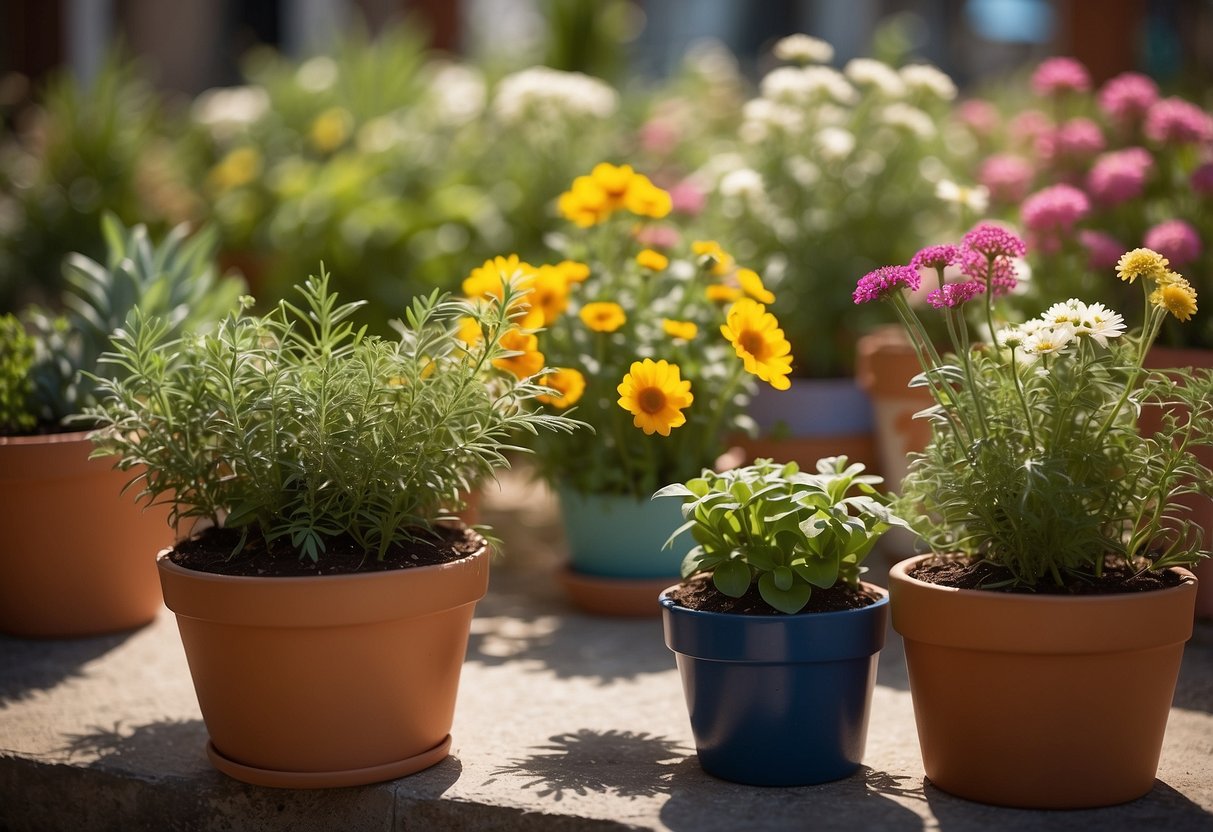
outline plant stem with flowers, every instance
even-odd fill
[[[1013,287],[1016,258],[1026,254],[1022,240],[993,225],[978,225],[956,246],[935,246],[918,253],[910,266],[885,267],[861,278],[853,295],[856,303],[882,300],[892,303],[916,348],[924,370],[912,383],[928,386],[937,404],[919,414],[936,426],[926,452],[913,457],[898,509],[935,553],[966,555],[1004,569],[1005,583],[1035,589],[1100,578],[1110,566],[1127,566],[1129,574],[1194,563],[1203,556],[1201,531],[1175,499],[1188,493],[1213,498],[1213,474],[1192,453],[1199,447],[1213,447],[1213,372],[1188,370],[1144,371],[1143,358],[1168,317],[1186,322],[1196,311],[1196,291],[1155,251],[1140,248],[1121,256],[1117,271],[1124,282],[1141,281],[1145,303],[1143,328],[1128,333],[1123,317],[1101,304],[1072,299],[1052,305],[1040,318],[998,329],[995,298]],[[935,268],[942,283],[927,299],[945,317],[954,353],[941,357],[931,351],[923,323],[904,295],[921,284],[920,268]],[[970,343],[965,306],[982,295],[980,316],[992,330],[993,343]],[[1152,436],[1138,431],[1137,416],[1144,405],[1162,411],[1162,428]],[[967,280],[945,284],[944,269],[960,265]]]

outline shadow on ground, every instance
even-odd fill
[[[68,679],[81,677],[83,666],[101,657],[121,645],[137,631],[119,633],[88,638],[68,639],[24,639],[0,636],[0,707],[27,699],[35,693],[50,690]]]

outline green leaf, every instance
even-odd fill
[[[738,598],[745,594],[751,583],[751,572],[749,567],[743,562],[736,560],[728,560],[717,566],[713,572],[713,583],[718,590],[729,597]]]
[[[789,614],[794,614],[800,611],[808,602],[811,596],[811,588],[809,584],[802,582],[794,582],[788,589],[782,589],[776,584],[773,573],[765,573],[759,579],[759,592],[764,601],[777,610]]]

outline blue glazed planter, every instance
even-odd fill
[[[561,488],[559,492],[561,515],[569,546],[571,568],[579,574],[604,578],[627,579],[678,578],[681,562],[691,547],[689,535],[681,537],[667,549],[662,548],[671,533],[683,523],[679,500],[674,499],[642,500],[612,495],[584,495]]]
[[[870,702],[876,675],[878,653],[884,643],[888,613],[888,592],[873,586],[884,595],[880,601],[861,609],[790,616],[755,616],[695,611],[675,605],[664,592],[660,599],[667,647],[676,653],[701,767],[709,774],[729,781],[762,786],[810,785],[847,777],[859,768],[865,746]]]

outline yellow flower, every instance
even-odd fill
[[[663,271],[668,267],[669,263],[668,257],[652,249],[644,249],[636,256],[636,260],[639,265],[653,271]]]
[[[699,256],[703,266],[710,268],[712,275],[719,276],[726,274],[731,268],[734,262],[733,258],[721,248],[717,241],[706,240],[704,241],[693,241],[692,246],[693,253]]]
[[[612,302],[593,302],[582,307],[579,314],[581,319],[587,327],[596,332],[610,333],[620,328],[626,321],[626,316],[621,306]]]
[[[565,260],[557,264],[556,268],[562,272],[569,283],[582,283],[590,276],[590,268],[587,264],[570,260]]]
[[[775,301],[775,295],[764,287],[761,277],[751,269],[742,268],[735,273],[744,293],[764,304],[769,304]]]
[[[482,330],[479,322],[474,317],[468,316],[464,316],[459,319],[456,337],[469,347],[475,346],[482,340],[483,336]]]
[[[1120,258],[1117,265],[1117,273],[1121,280],[1131,283],[1138,277],[1148,278],[1157,281],[1164,279],[1168,271],[1169,261],[1157,252],[1147,248],[1138,248],[1123,254]]]
[[[569,284],[564,272],[555,266],[543,265],[537,269],[529,287],[530,291],[523,300],[533,308],[541,310],[543,314],[542,326],[546,326],[559,317],[568,307]]]
[[[716,284],[707,286],[705,292],[707,298],[712,301],[734,302],[742,297],[742,291],[732,286]]]
[[[350,136],[352,125],[352,118],[347,110],[338,106],[324,111],[313,120],[309,132],[309,138],[313,146],[318,150],[324,153],[330,153],[342,146]]]
[[[503,348],[517,354],[510,356],[494,359],[492,363],[497,368],[511,373],[520,379],[525,379],[537,373],[543,368],[545,361],[544,355],[538,351],[538,340],[536,335],[512,328],[501,337],[500,344]]]
[[[534,267],[520,260],[516,254],[512,254],[507,257],[498,256],[485,262],[479,267],[474,269],[462,283],[463,293],[470,298],[479,299],[487,295],[500,299],[503,295],[503,285],[509,282],[512,278],[518,281],[519,288],[525,288],[535,273]]]
[[[630,212],[639,216],[657,219],[665,218],[672,209],[672,198],[668,192],[656,186],[645,176],[637,173],[630,182],[627,191],[624,196],[624,205]]]
[[[572,368],[561,368],[543,377],[539,384],[550,388],[558,394],[536,396],[539,401],[564,410],[576,403],[583,395],[586,385],[585,376],[579,371]]]
[[[634,415],[634,425],[650,435],[655,432],[667,437],[672,428],[686,424],[686,417],[681,411],[692,403],[693,397],[690,391],[691,381],[681,379],[679,367],[664,360],[655,362],[651,359],[646,359],[642,362],[633,362],[628,373],[617,387],[620,397],[617,404]]]
[[[1159,286],[1149,297],[1150,302],[1156,306],[1164,309],[1177,319],[1186,322],[1196,313],[1197,309],[1196,291],[1187,280],[1171,272],[1172,280]]]
[[[775,389],[786,390],[791,386],[787,377],[791,371],[791,348],[774,316],[766,311],[764,306],[747,297],[735,302],[727,313],[726,324],[721,326],[721,332],[733,345],[738,356],[742,358],[746,370],[771,384]]]
[[[252,147],[240,147],[231,151],[210,171],[208,178],[215,189],[221,192],[246,185],[255,180],[262,170],[262,159],[258,150]]]
[[[697,325],[693,322],[687,321],[680,321],[669,319],[662,319],[662,326],[665,333],[674,338],[688,341],[694,338],[698,331]]]

